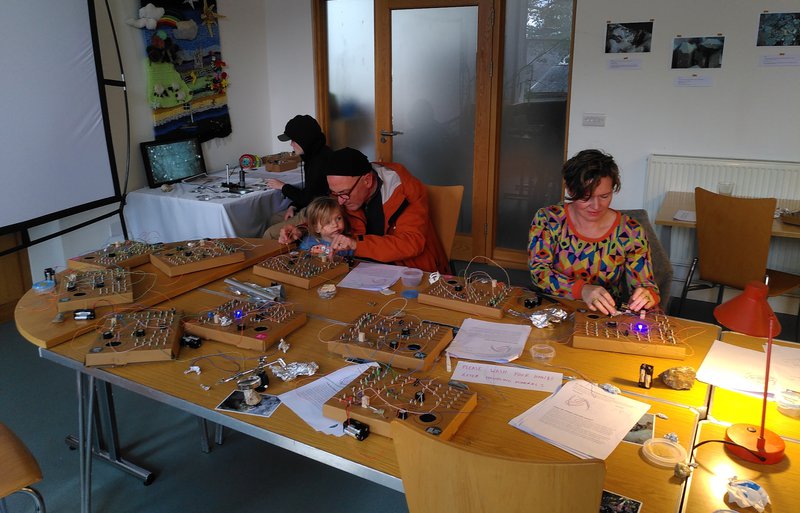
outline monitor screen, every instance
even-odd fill
[[[156,141],[144,142],[140,144],[148,183],[151,188],[159,187],[164,184],[174,183],[206,173],[206,169],[201,146],[199,139],[195,137],[166,141]]]

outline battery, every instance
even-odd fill
[[[348,419],[343,422],[343,427],[345,434],[354,437],[357,441],[362,441],[369,436],[369,426],[366,424],[354,419]]]
[[[651,387],[654,369],[652,365],[644,363],[643,362],[640,366],[638,386],[641,388],[650,389]]]

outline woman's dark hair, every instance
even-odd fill
[[[602,178],[607,177],[611,179],[614,192],[619,192],[621,185],[618,167],[612,156],[596,149],[587,149],[579,152],[565,163],[562,169],[562,174],[568,194],[567,199],[571,201],[589,199]]]

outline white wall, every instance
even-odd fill
[[[613,205],[618,208],[642,208],[647,155],[653,153],[681,155],[799,161],[800,120],[800,68],[764,68],[758,66],[759,55],[777,53],[777,49],[754,46],[761,11],[794,12],[800,10],[798,0],[751,1],[745,0],[577,0],[569,129],[568,155],[585,148],[599,147],[613,154],[621,168],[622,188]],[[712,79],[712,87],[675,87],[672,80],[691,72],[670,69],[673,38],[678,34],[688,37],[725,34],[722,69],[691,70]],[[608,70],[608,60],[622,55],[604,53],[606,22],[637,22],[654,20],[652,53],[630,55],[641,60],[641,70]],[[605,113],[606,127],[582,127],[582,113]],[[785,50],[800,53],[800,49],[790,47]]]
[[[225,138],[211,140],[203,145],[208,169],[223,170],[226,163],[235,163],[242,153],[265,154],[289,150],[289,145],[276,140],[288,119],[299,113],[315,115],[314,78],[311,0],[217,0],[218,13],[225,16],[219,22],[222,54],[229,74],[228,103],[233,133]],[[140,31],[125,24],[126,18],[137,17],[139,0],[120,0],[109,3],[118,39],[127,88],[131,125],[129,191],[147,186],[138,143],[154,139],[151,111],[146,100],[145,45]],[[44,267],[63,268],[66,258],[97,249],[114,240],[120,240],[118,221],[112,218],[30,248],[28,252],[34,281],[39,281]],[[119,90],[111,88],[108,92],[113,136],[120,183],[124,187],[126,150],[124,116]],[[120,80],[120,75],[103,0],[95,0],[103,65],[106,79]],[[81,214],[36,228],[30,233],[34,239],[90,219],[91,214]],[[93,213],[106,212],[106,207]]]

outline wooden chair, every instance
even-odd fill
[[[19,438],[4,424],[0,423],[0,511],[5,511],[4,499],[14,493],[21,492],[27,494],[32,497],[35,507],[35,511],[45,513],[45,507],[43,499],[39,492],[29,487],[42,479],[41,469],[32,454]]]
[[[427,190],[430,216],[440,240],[448,260],[451,260],[451,255],[464,189],[463,185],[445,186],[426,185]]]
[[[471,448],[440,440],[403,421],[394,420],[392,424],[392,435],[399,464],[407,502],[410,513],[441,513],[502,512],[507,513],[541,511],[551,513],[598,513],[605,474],[604,463],[600,460],[584,460],[565,462],[535,461],[482,453]]]
[[[719,287],[716,304],[721,304],[725,286],[743,290],[749,281],[762,281],[768,278],[768,296],[782,295],[800,285],[800,276],[770,269],[766,267],[776,202],[776,198],[742,198],[717,194],[698,187],[695,191],[697,254],[693,261],[683,287],[677,314],[680,315],[688,291]],[[706,283],[692,283],[693,275],[699,265],[699,280]],[[800,327],[800,309],[797,323]]]

